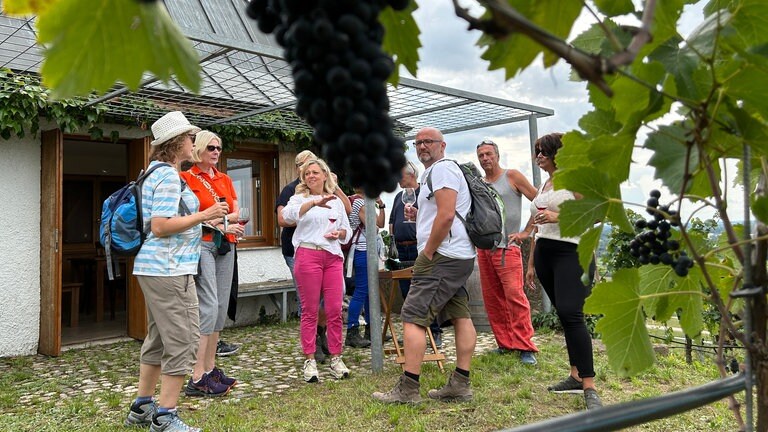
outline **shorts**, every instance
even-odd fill
[[[414,264],[410,290],[401,310],[401,319],[405,322],[416,324],[423,327],[428,327],[436,319],[440,325],[450,320],[462,318],[471,318],[468,293],[464,285],[474,269],[474,259],[455,259],[446,257],[436,252],[430,262],[422,252],[418,255]]]

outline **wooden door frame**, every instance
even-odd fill
[[[40,324],[38,352],[45,355],[58,356],[61,352],[61,294],[62,272],[62,199],[63,165],[63,133],[58,129],[43,131],[41,136],[40,230]]]
[[[135,339],[142,340],[146,337],[147,331],[147,319],[145,301],[144,297],[136,277],[131,274],[128,277],[127,306],[127,332],[128,336]],[[149,164],[150,137],[146,137],[133,140],[127,144],[128,169],[127,176],[128,181],[134,180],[138,175],[141,169],[143,169]],[[128,260],[126,268],[129,273],[133,268],[134,259],[131,256]]]

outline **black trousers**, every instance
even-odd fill
[[[583,271],[578,260],[577,245],[569,242],[546,239],[537,239],[534,254],[534,264],[537,275],[553,305],[563,326],[570,365],[578,369],[580,377],[594,377],[592,340],[586,326],[583,309],[585,300],[591,292],[591,284],[585,286],[581,281]],[[590,281],[594,273],[594,261],[590,267]]]

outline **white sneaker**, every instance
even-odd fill
[[[314,359],[307,359],[304,363],[303,370],[304,380],[309,383],[318,382],[319,380],[318,376],[318,372],[316,362]],[[333,359],[331,363],[333,369]]]
[[[332,376],[336,379],[344,379],[349,377],[349,370],[344,363],[341,357],[341,356],[331,358],[330,364],[330,371]]]

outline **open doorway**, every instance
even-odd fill
[[[107,275],[104,250],[99,241],[99,226],[102,202],[111,194],[127,183],[127,146],[122,143],[97,142],[65,136],[63,146],[62,223],[62,248],[61,343],[66,345],[123,336],[127,335],[127,308],[128,266],[125,258],[118,259],[120,274],[110,281]]]

